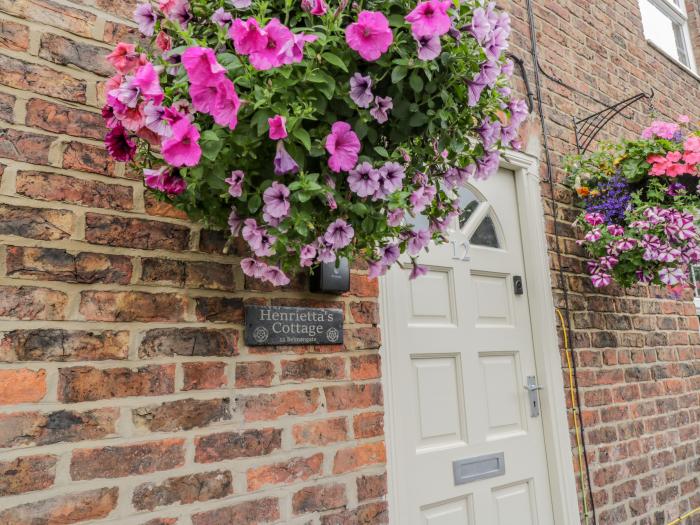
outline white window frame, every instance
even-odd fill
[[[645,37],[648,43],[668,58],[695,75],[698,73],[693,50],[693,43],[690,35],[687,11],[685,5],[685,0],[679,0],[680,6],[676,5],[672,0],[645,0],[655,6],[675,24],[680,25],[689,63],[685,64],[679,59],[674,57],[664,50],[652,40],[646,37],[646,30]],[[641,0],[639,0],[641,10]]]

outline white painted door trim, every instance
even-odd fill
[[[580,525],[580,519],[569,433],[563,378],[549,267],[549,257],[546,243],[544,214],[540,189],[539,160],[535,157],[521,152],[509,151],[501,157],[501,167],[514,172],[526,275],[527,296],[531,317],[537,375],[545,389],[540,391],[541,410],[554,519],[558,525]],[[388,470],[388,495],[390,523],[396,525],[403,524],[393,472],[397,459],[393,439],[402,439],[393,432],[397,427],[392,408],[396,401],[392,399],[390,354],[386,348],[391,345],[389,330],[382,330],[382,372],[384,388],[385,418]],[[387,327],[389,315],[385,301],[387,284],[385,279],[380,278],[380,327]]]

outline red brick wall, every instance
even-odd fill
[[[108,159],[102,144],[104,129],[99,111],[103,80],[109,69],[103,58],[112,43],[135,34],[125,20],[134,8],[135,0],[0,0],[0,467],[0,524],[71,523],[104,519],[107,523],[205,525],[274,523],[307,524],[386,523],[382,392],[380,378],[377,283],[368,281],[360,269],[353,272],[351,293],[341,297],[309,295],[303,281],[282,292],[271,293],[244,279],[235,256],[222,256],[223,237],[184,221],[182,215],[145,195],[140,177]],[[241,342],[244,304],[329,305],[344,310],[346,346],[249,349]]]
[[[593,290],[585,274],[583,252],[575,244],[576,234],[571,224],[578,212],[572,207],[572,193],[563,186],[563,155],[575,153],[572,117],[581,118],[602,109],[601,105],[546,78],[542,78],[542,89],[554,169],[559,238],[574,335],[575,354],[597,524],[664,525],[700,504],[700,332],[691,293],[678,302],[657,288],[639,287],[626,291],[616,287],[604,290]],[[645,42],[637,0],[595,2],[587,0],[534,0],[541,68],[579,90],[610,104],[644,91],[655,91],[656,118],[675,119],[678,114],[689,114],[697,124],[700,117],[700,81]],[[644,100],[614,119],[600,136],[607,140],[635,137],[654,118]],[[511,51],[525,60],[533,90],[534,82],[525,0],[498,2],[513,15],[514,34]],[[556,305],[565,308],[555,246],[553,209],[549,184],[542,183]],[[542,158],[542,177],[546,178],[538,118],[533,114],[525,134],[526,149]],[[698,4],[696,0],[685,0],[689,10],[696,59],[700,59]],[[698,516],[684,523],[700,523]]]

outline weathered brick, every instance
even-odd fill
[[[292,495],[292,505],[293,513],[296,515],[314,512],[321,512],[345,506],[347,502],[345,486],[341,484],[328,484],[303,488]]]
[[[327,407],[328,411],[346,410],[354,408],[366,408],[375,405],[381,405],[383,401],[382,391],[380,383],[372,383],[368,384],[355,384],[339,386],[330,386],[324,388],[327,402]]]
[[[112,0],[75,0],[73,3],[96,8],[100,10],[128,20],[132,19],[134,10],[138,4],[137,0],[120,0],[119,2],[115,2]]]
[[[16,330],[4,333],[0,332],[0,361],[86,361],[93,360],[126,359],[128,355],[129,333],[125,331],[73,331],[61,329],[31,329],[29,330]]]
[[[144,322],[175,322],[184,320],[187,308],[187,298],[178,295],[163,293],[152,294],[140,292],[83,291],[81,295],[79,311],[87,320],[94,321],[131,322],[137,321]]]
[[[58,396],[60,401],[68,403],[135,396],[154,396],[174,393],[174,386],[175,364],[161,366],[155,365],[141,367],[137,369],[123,368],[99,369],[87,366],[64,368],[59,370]]]
[[[280,517],[280,513],[279,502],[277,498],[267,498],[246,502],[205,512],[200,512],[192,515],[192,525],[218,525],[225,524],[248,525],[260,525],[277,522]]]
[[[281,448],[281,440],[282,430],[273,428],[247,430],[236,432],[225,432],[203,436],[195,437],[195,462],[200,463],[208,463],[231,459],[265,456]]]
[[[233,329],[224,329],[220,330],[200,328],[173,328],[171,329],[154,329],[146,332],[139,347],[139,357],[144,358],[181,355],[186,356],[233,356],[238,355],[238,331]]]
[[[151,473],[175,468],[184,465],[184,439],[171,438],[166,440],[118,446],[110,446],[101,448],[83,449],[74,450],[71,458],[70,469],[71,478],[76,481],[99,478],[114,478]]]
[[[62,175],[36,172],[21,172],[17,175],[16,184],[16,193],[35,199],[49,201],[58,201],[85,206],[121,210],[129,210],[133,208],[133,189],[127,186],[108,184],[98,181],[90,181]]]
[[[361,380],[376,379],[381,377],[381,360],[379,354],[370,354],[372,355],[351,356],[351,379],[356,380]]]
[[[6,405],[24,403],[32,403],[40,401],[46,395],[46,371],[43,369],[38,370],[24,369],[8,369],[4,370],[0,370],[0,405]]]
[[[6,20],[2,20],[0,23],[0,48],[9,49],[15,51],[27,51],[29,44],[29,28],[25,25]]]
[[[6,264],[8,276],[19,277],[25,279],[31,279],[70,282],[88,284],[98,283],[105,284],[130,284],[132,269],[131,260],[126,256],[85,252],[73,254],[61,249],[9,246],[7,250]]]
[[[227,297],[196,297],[196,315],[198,321],[239,323],[243,321],[244,315],[243,300],[239,298]]]
[[[20,494],[33,491],[42,490],[51,487],[54,483],[56,471],[56,463],[59,457],[52,455],[38,455],[17,458],[14,460],[0,462],[0,496],[7,496]]]
[[[147,521],[141,525],[176,525],[178,522],[178,518],[154,518]]]
[[[216,389],[227,386],[228,382],[226,374],[226,363],[222,362],[202,362],[182,363],[184,380],[183,391],[193,390]]]
[[[141,280],[145,283],[167,284],[182,287],[185,285],[185,262],[177,260],[157,258],[142,258],[142,271]]]
[[[96,19],[95,15],[84,10],[73,8],[67,9],[62,5],[51,0],[0,0],[0,10],[20,18],[59,28],[72,33],[86,37],[91,37],[91,28]]]
[[[284,416],[293,415],[297,416],[310,414],[316,411],[320,405],[320,391],[314,388],[310,390],[279,392],[268,394],[262,394],[254,396],[242,396],[237,399],[237,410],[242,411],[245,421],[250,422],[255,421],[274,420]]]
[[[39,128],[50,132],[69,135],[97,140],[102,140],[107,133],[107,129],[100,113],[87,111],[64,105],[46,101],[41,99],[33,98],[28,101],[26,109],[26,125]]]
[[[323,459],[323,454],[319,453],[307,458],[301,457],[295,457],[283,462],[248,469],[247,474],[247,486],[249,491],[256,491],[268,485],[288,484],[306,480],[321,474]]]
[[[336,418],[324,420],[295,424],[292,429],[294,440],[296,445],[324,446],[333,443],[347,440],[348,434],[346,418]]]
[[[65,312],[69,297],[63,292],[46,288],[41,288],[24,286],[20,287],[0,286],[0,317],[24,320],[65,320]]]
[[[377,502],[364,505],[352,510],[347,510],[339,513],[327,515],[321,518],[321,525],[384,525],[389,523],[389,519],[388,506],[386,502]]]
[[[366,438],[379,436],[384,434],[383,423],[383,413],[379,412],[369,412],[356,415],[353,419],[353,425],[354,433],[356,438]]]
[[[186,266],[186,279],[185,283],[188,288],[200,288],[231,291],[235,289],[234,270],[234,266],[230,264],[226,264],[209,262],[189,262]]]
[[[351,295],[359,297],[377,297],[379,293],[379,283],[378,279],[369,279],[367,275],[351,273],[350,280],[350,289],[347,295]]]
[[[377,302],[363,301],[358,302],[350,302],[350,309],[353,320],[357,323],[364,324],[379,324],[379,306]]]
[[[70,237],[75,227],[75,217],[73,213],[65,210],[41,209],[0,204],[0,235],[10,235],[40,240],[55,240],[66,239]]]
[[[363,327],[359,328],[344,329],[344,343],[345,349],[352,351],[359,350],[363,350],[378,349],[381,345],[381,335],[378,327]]]
[[[86,213],[86,241],[97,244],[145,249],[159,249],[179,251],[187,250],[189,242],[189,228],[176,224],[132,218],[108,216],[91,213]]]
[[[60,71],[41,65],[29,63],[6,55],[0,55],[0,71],[4,72],[0,79],[0,83],[13,88],[69,101],[82,103],[86,103],[86,82],[72,77]],[[15,0],[0,0],[4,4],[11,3]],[[1,144],[0,151],[4,151]],[[6,156],[3,152],[2,156]]]
[[[113,74],[114,70],[110,64],[105,60],[106,55],[110,53],[110,49],[74,40],[50,33],[44,33],[41,38],[39,53],[40,57],[54,63],[65,66],[73,66],[103,76],[109,76]]]
[[[157,216],[187,220],[187,215],[185,212],[178,209],[169,203],[158,199],[157,196],[150,192],[146,192],[144,195],[145,210],[147,214]]]
[[[28,503],[0,511],[0,522],[5,525],[52,524],[70,524],[90,520],[105,518],[116,508],[119,490],[116,486],[112,488],[103,488],[81,492],[61,495],[52,498]]]
[[[216,471],[199,473],[170,478],[156,484],[152,482],[141,484],[135,488],[132,500],[134,507],[138,510],[153,510],[157,507],[169,505],[176,503],[187,504],[223,498],[233,493],[233,480],[231,471]]]
[[[20,412],[4,414],[0,414],[0,448],[48,445],[61,442],[75,442],[83,440],[104,438],[116,433],[116,423],[119,417],[119,408],[104,408],[81,412],[77,411],[61,410],[47,413],[35,412]]]
[[[15,121],[14,114],[14,107],[16,100],[14,96],[4,93],[0,93],[0,120],[12,123]],[[0,32],[0,47],[2,44],[2,35]],[[2,27],[3,22],[0,20],[0,27]]]
[[[150,431],[173,431],[204,427],[214,422],[230,419],[230,400],[227,398],[206,400],[186,399],[167,402],[158,405],[154,405],[138,408],[132,410],[132,418],[136,427],[144,427]]]
[[[377,464],[382,464],[386,462],[386,449],[383,441],[363,444],[352,448],[344,449],[337,451],[334,458],[333,471],[334,474],[340,474],[359,469],[366,466]]]
[[[107,176],[114,176],[115,162],[104,148],[80,142],[73,141],[68,143],[64,150],[62,167],[65,169],[70,169],[92,173]]]
[[[387,477],[386,473],[375,475],[367,475],[357,478],[356,483],[358,498],[359,501],[363,501],[380,498],[387,494]]]
[[[326,357],[322,358],[309,358],[294,360],[282,360],[281,365],[282,370],[280,378],[281,381],[294,381],[301,382],[309,380],[338,380],[346,378],[345,369],[345,360],[341,357]]]
[[[255,361],[253,362],[240,362],[236,363],[235,376],[235,386],[238,388],[245,388],[270,386],[275,375],[274,364],[268,361]]]

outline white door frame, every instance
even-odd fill
[[[579,505],[573,466],[565,394],[549,266],[549,258],[545,232],[544,212],[541,198],[539,164],[538,158],[528,154],[509,150],[501,156],[501,167],[514,173],[525,268],[527,296],[531,319],[536,368],[539,382],[544,388],[540,392],[541,411],[554,520],[559,525],[580,525]],[[394,479],[395,466],[399,459],[392,440],[402,438],[394,434],[396,413],[392,409],[397,402],[393,399],[390,354],[387,349],[391,344],[388,319],[391,315],[383,298],[387,296],[387,283],[385,278],[380,278],[380,323],[383,343],[381,349],[385,410],[386,443],[387,447],[389,516],[392,524],[404,523],[401,517],[403,510],[399,507],[397,489]]]

